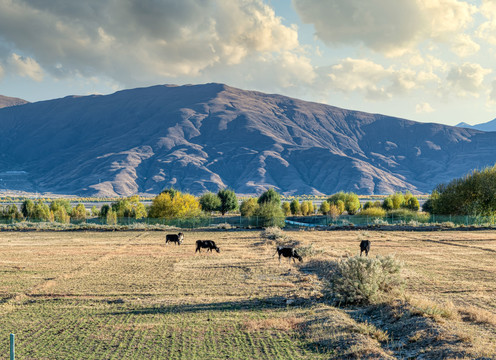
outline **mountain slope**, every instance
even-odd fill
[[[0,108],[8,107],[13,106],[22,105],[28,103],[27,101],[22,99],[10,97],[8,97],[0,95]]]
[[[491,165],[496,161],[496,134],[436,124],[427,124],[379,115],[353,111],[281,96],[237,89],[220,84],[180,86],[161,86],[121,91],[111,95],[101,96],[70,97],[0,109],[0,174],[10,171],[26,171],[25,179],[0,186],[29,191],[47,191],[85,195],[128,195],[136,193],[156,193],[169,186],[195,193],[214,191],[227,186],[242,194],[259,193],[271,186],[287,194],[320,193],[329,194],[340,190],[353,191],[363,194],[392,192],[398,190],[429,192],[436,184],[461,175],[473,168]]]

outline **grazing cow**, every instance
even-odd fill
[[[196,248],[195,253],[197,252],[201,252],[201,248],[206,248],[208,253],[209,250],[210,251],[215,250],[219,253],[220,252],[220,248],[217,247],[214,241],[208,240],[197,240],[196,243]]]
[[[166,244],[170,242],[173,242],[179,245],[181,244],[184,238],[184,234],[183,233],[179,233],[177,234],[167,234],[166,237]]]
[[[370,250],[370,241],[368,240],[362,240],[360,244],[360,256],[362,256],[362,254],[364,251],[367,257]]]
[[[299,260],[301,263],[303,260],[301,256],[300,256],[294,248],[288,247],[278,246],[274,255],[275,256],[276,252],[279,256],[279,264],[281,261],[281,256],[286,257],[288,258],[288,262],[290,262],[292,257],[294,263],[295,262],[295,258]]]

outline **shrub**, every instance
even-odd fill
[[[382,208],[374,207],[368,207],[367,209],[363,210],[358,214],[362,216],[379,217],[383,217],[386,215],[386,211]]]
[[[395,289],[401,290],[403,282],[401,275],[401,270],[402,264],[392,256],[371,258],[355,256],[342,261],[337,264],[336,270],[331,277],[332,287],[336,298],[339,302],[356,304],[361,303],[369,304],[379,302],[385,295]]]
[[[403,208],[403,209],[392,210],[387,213],[387,216],[392,218],[393,220],[395,219],[399,219],[403,220],[407,222],[411,220],[416,220],[422,222],[427,222],[431,216],[427,213],[415,211],[414,211],[407,209]]]
[[[265,239],[277,241],[286,240],[290,238],[285,234],[283,230],[278,227],[267,227],[261,232],[260,236]]]

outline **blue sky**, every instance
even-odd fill
[[[471,1],[467,0],[254,0],[52,0],[48,2],[33,0],[0,0],[0,94],[36,101],[73,95],[106,94],[122,89],[168,83],[181,84],[220,82],[236,87],[286,95],[346,108],[390,115],[426,122],[437,122],[453,125],[463,121],[474,124],[488,121],[496,117],[496,0]]]

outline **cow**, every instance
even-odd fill
[[[197,252],[201,252],[201,248],[206,248],[208,253],[208,251],[216,250],[217,254],[218,253],[220,252],[220,248],[216,246],[215,242],[211,240],[197,240],[196,243],[196,248],[195,253]]]
[[[294,248],[288,247],[278,246],[276,249],[276,253],[273,255],[278,254],[279,256],[279,264],[281,261],[281,256],[286,257],[288,258],[288,262],[290,262],[292,257],[294,263],[296,258],[297,259],[301,262],[303,261],[302,257],[300,256]]]
[[[364,251],[367,257],[370,250],[370,241],[368,240],[362,240],[360,244],[360,256],[362,256],[362,254]]]
[[[167,234],[166,237],[166,244],[170,242],[173,242],[179,245],[181,244],[184,238],[184,234],[183,233],[179,233],[177,234]]]

